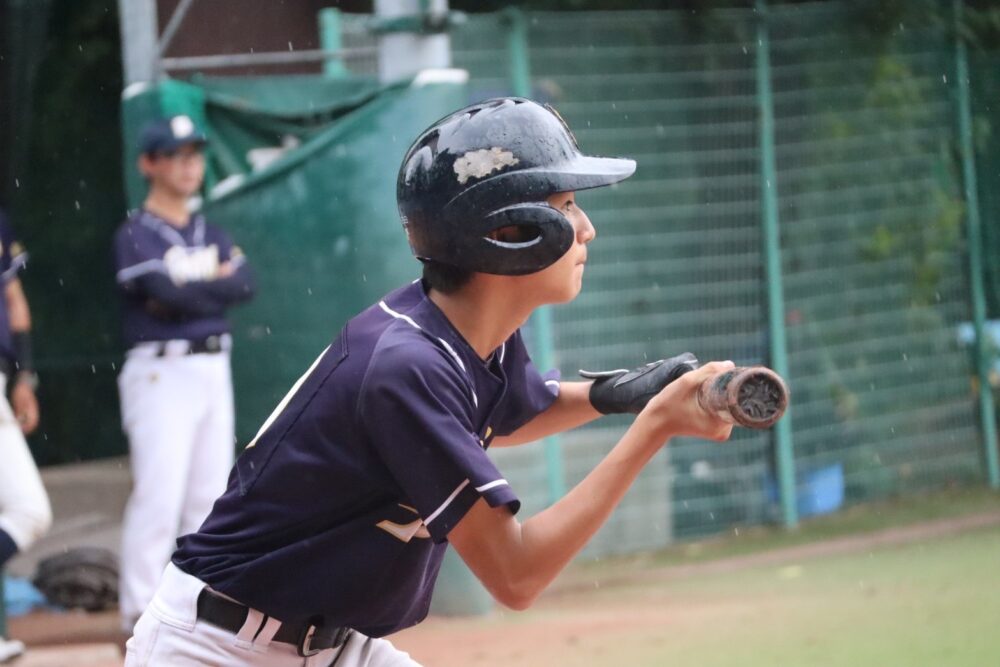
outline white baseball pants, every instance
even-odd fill
[[[324,650],[310,657],[297,656],[297,648],[289,644],[270,641],[281,625],[274,619],[265,620],[261,612],[252,609],[240,633],[234,634],[197,619],[197,599],[205,583],[169,564],[163,574],[160,585],[152,601],[137,623],[132,637],[128,640],[125,667],[202,667],[208,665],[215,667],[421,667],[404,652],[395,649],[388,640],[373,638],[354,632],[342,647]]]
[[[124,514],[120,574],[120,607],[123,629],[128,632],[152,598],[164,568],[176,546],[177,536],[197,530],[209,512],[215,500],[225,489],[235,454],[234,410],[229,352],[158,357],[141,355],[131,352],[118,377],[123,427],[128,437],[133,486]]]
[[[0,373],[0,528],[6,532],[21,551],[31,545],[49,529],[52,519],[50,503],[38,471],[20,427],[6,398],[6,377]]]

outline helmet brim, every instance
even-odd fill
[[[524,170],[528,172],[534,171],[547,174],[551,180],[551,186],[556,188],[553,192],[568,192],[596,188],[611,185],[624,180],[633,175],[636,169],[636,163],[633,159],[600,157],[581,155],[565,163],[534,169]]]

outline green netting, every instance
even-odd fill
[[[799,509],[805,516],[847,503],[982,478],[981,447],[968,353],[960,337],[971,316],[953,107],[954,48],[946,14],[906,26],[884,40],[867,34],[855,6],[831,2],[771,8],[770,19],[780,218]],[[533,13],[528,16],[533,95],[556,103],[588,153],[630,155],[640,163],[636,176],[617,187],[580,196],[599,233],[591,249],[584,291],[574,303],[553,309],[559,366],[568,377],[581,367],[614,368],[690,349],[703,359],[728,358],[740,363],[768,363],[767,303],[762,254],[755,11],[719,9],[694,19],[684,12]],[[740,430],[728,445],[680,440],[654,462],[587,552],[594,554],[637,549],[779,518],[771,435]],[[456,65],[470,69],[473,97],[510,93],[504,22],[500,16],[475,16],[453,39]],[[617,440],[628,420],[606,420],[562,438],[568,484],[577,482]],[[501,451],[496,454],[532,510],[547,503],[541,453]],[[997,210],[993,198],[983,208]]]

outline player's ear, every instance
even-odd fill
[[[142,175],[148,179],[151,175],[151,172],[155,162],[155,157],[147,153],[141,153],[137,160],[137,168]]]

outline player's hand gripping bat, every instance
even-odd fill
[[[756,429],[768,428],[780,419],[788,405],[789,391],[781,376],[762,366],[734,368],[710,378],[703,383],[698,393],[698,401],[702,408],[728,422]],[[595,380],[590,390],[590,401],[598,411],[604,414],[629,413],[638,414],[652,398],[669,383],[699,366],[697,359],[689,352],[676,357],[656,361],[631,371],[623,369],[602,372],[580,371],[580,376]]]

